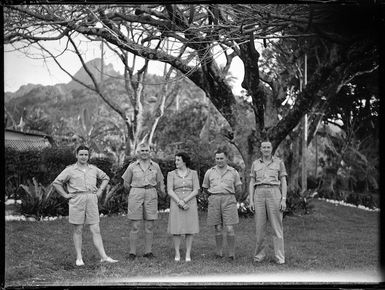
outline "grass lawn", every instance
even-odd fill
[[[128,250],[129,222],[125,216],[101,217],[101,230],[107,254],[114,258],[119,259],[119,263],[108,265],[100,264],[97,252],[93,245],[89,229],[85,228],[83,239],[83,259],[87,266],[79,268],[75,266],[75,256],[72,239],[72,228],[66,219],[44,222],[22,222],[14,221],[6,222],[5,241],[5,286],[40,285],[91,285],[116,284],[134,285],[150,283],[181,283],[198,281],[208,283],[240,282],[245,283],[299,281],[309,279],[314,282],[329,281],[349,281],[349,279],[365,282],[381,281],[379,270],[379,213],[365,211],[355,208],[334,205],[321,200],[314,200],[315,209],[311,215],[296,217],[285,217],[284,222],[286,265],[276,265],[271,258],[273,253],[270,226],[267,238],[269,259],[256,266],[251,263],[254,249],[254,218],[240,218],[240,224],[236,226],[236,261],[230,262],[225,259],[218,260],[213,257],[215,244],[212,229],[206,226],[206,213],[200,213],[200,233],[194,237],[192,256],[192,262],[188,263],[182,261],[177,264],[174,260],[172,237],[166,233],[168,214],[163,212],[156,224],[154,239],[153,252],[156,258],[152,260],[140,257],[133,261],[127,260]],[[143,242],[138,248],[138,256],[143,255]]]

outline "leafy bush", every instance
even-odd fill
[[[287,207],[284,213],[284,218],[287,214],[289,216],[297,214],[309,214],[314,207],[315,206],[311,204],[311,202],[313,198],[313,192],[312,190],[308,190],[306,191],[301,195],[299,188],[298,190],[288,192],[287,195],[287,199],[286,203]]]
[[[374,199],[372,194],[364,194],[354,193],[350,193],[347,197],[345,201],[348,203],[356,205],[356,206],[361,205],[372,209],[376,207],[377,207],[377,205]]]
[[[18,178],[14,178],[13,181],[18,180],[17,188],[21,182],[22,183],[35,176],[43,175],[40,159],[41,157],[41,151],[37,150],[20,151],[7,147],[5,149],[5,172],[6,180],[13,176],[17,176]]]
[[[208,198],[207,194],[204,193],[201,189],[196,198],[197,198],[197,202],[198,210],[201,211],[207,211],[208,205]]]
[[[361,197],[361,204],[366,207],[373,209],[373,208],[378,207],[378,206],[375,201],[372,194],[366,194]]]
[[[355,206],[361,205],[369,208],[373,208],[378,207],[378,205],[375,200],[375,199],[372,194],[369,193],[365,194],[359,193],[349,192],[342,190],[331,191],[329,190],[320,190],[317,197],[322,198],[343,201],[347,203],[357,205]]]
[[[17,198],[18,200],[17,191],[18,187],[20,183],[19,180],[18,176],[15,174],[11,174],[13,175],[6,176],[5,179],[5,198],[7,199],[12,198],[16,200]]]
[[[111,214],[122,213],[126,213],[127,211],[127,199],[123,189],[123,184],[119,183],[116,184],[112,186],[110,185],[109,184],[103,194],[99,200],[99,212],[107,215]]]
[[[315,189],[317,188],[319,184],[319,180],[314,176],[313,175],[309,175],[307,178],[307,188],[310,189]]]
[[[319,198],[323,198],[335,200],[341,201],[345,199],[344,198],[346,194],[342,191],[333,190],[325,189],[320,189],[318,192],[318,196]]]
[[[19,209],[21,214],[27,216],[32,216],[39,220],[43,217],[48,216],[68,215],[68,205],[67,200],[58,194],[57,194],[52,185],[45,187],[40,183],[37,182],[36,178],[32,178],[32,181],[30,180],[27,181],[27,185],[21,184],[19,190],[19,196],[21,200],[20,208]]]
[[[41,158],[40,162],[42,163],[45,173],[43,178],[38,179],[45,185],[51,183],[60,173],[63,170],[68,166],[76,162],[76,158],[74,154],[74,148],[63,147],[65,148],[45,148],[41,153]]]
[[[254,212],[250,210],[250,208],[248,200],[243,201],[245,202],[240,203],[238,209],[238,213],[239,217],[243,218],[247,218],[252,217],[254,216]]]
[[[111,178],[114,174],[112,171],[113,164],[113,160],[109,158],[103,157],[99,158],[91,158],[89,162],[89,163],[94,165],[96,166],[103,171]]]

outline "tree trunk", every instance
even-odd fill
[[[324,190],[328,192],[334,193],[335,191],[335,186],[337,179],[337,172],[338,168],[331,167],[325,166],[324,169],[324,178],[321,190]]]
[[[300,156],[299,152],[300,146],[300,136],[295,136],[293,141],[292,139],[291,149],[291,153],[290,172],[288,180],[288,190],[289,192],[293,192],[297,189],[299,188],[299,182]]]

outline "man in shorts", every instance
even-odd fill
[[[215,153],[216,166],[209,169],[205,174],[202,186],[203,190],[209,195],[208,202],[208,208],[207,225],[215,227],[216,257],[221,258],[223,257],[223,228],[225,228],[227,235],[228,255],[230,260],[235,260],[235,235],[233,226],[239,222],[236,197],[235,194],[240,194],[242,189],[241,186],[242,185],[239,174],[233,167],[227,165],[228,159],[228,155],[227,150],[223,148],[219,148]]]
[[[73,238],[77,257],[75,265],[83,267],[84,263],[82,257],[82,234],[84,225],[89,224],[93,239],[94,244],[98,251],[101,257],[101,262],[115,263],[119,261],[113,259],[106,255],[103,244],[99,224],[99,220],[98,199],[107,185],[110,178],[101,170],[94,165],[88,164],[89,156],[89,148],[82,145],[77,148],[76,153],[77,162],[65,168],[56,178],[53,182],[53,186],[60,195],[69,200],[69,222],[74,225]],[[103,180],[97,189],[97,179]]]
[[[144,219],[145,241],[145,248],[143,257],[149,258],[153,258],[154,256],[152,252],[153,234],[154,222],[158,217],[158,190],[161,194],[161,197],[165,197],[165,191],[164,178],[159,166],[156,162],[152,161],[150,157],[150,149],[148,144],[143,144],[143,143],[138,146],[138,159],[130,164],[122,176],[124,183],[124,187],[129,194],[128,197],[128,211],[127,215],[129,220],[131,220],[131,229],[129,235],[129,242],[130,246],[129,259],[133,260],[137,257],[136,248],[140,223]]]

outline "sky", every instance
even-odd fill
[[[40,51],[29,48],[27,52],[28,56],[24,53],[16,50],[8,45],[4,45],[4,88],[5,92],[16,92],[22,85],[31,84],[54,85],[60,83],[68,83],[71,79],[66,73],[61,70],[54,60],[42,58]],[[76,55],[70,51],[64,49],[64,43],[56,42],[49,45],[49,47],[58,53],[65,51],[58,59],[69,73],[74,74],[82,67],[81,63]],[[91,43],[89,42],[84,45],[85,49],[81,52],[86,62],[101,57],[100,50],[100,43]],[[234,93],[239,93],[242,89],[240,84],[243,77],[243,65],[239,58],[233,60],[233,64],[231,70],[238,79],[233,88]],[[106,53],[105,60],[107,64],[111,63],[116,71],[123,72],[123,67],[120,60],[111,53]],[[164,65],[159,62],[150,62],[149,68],[149,72],[156,74],[162,75]]]

